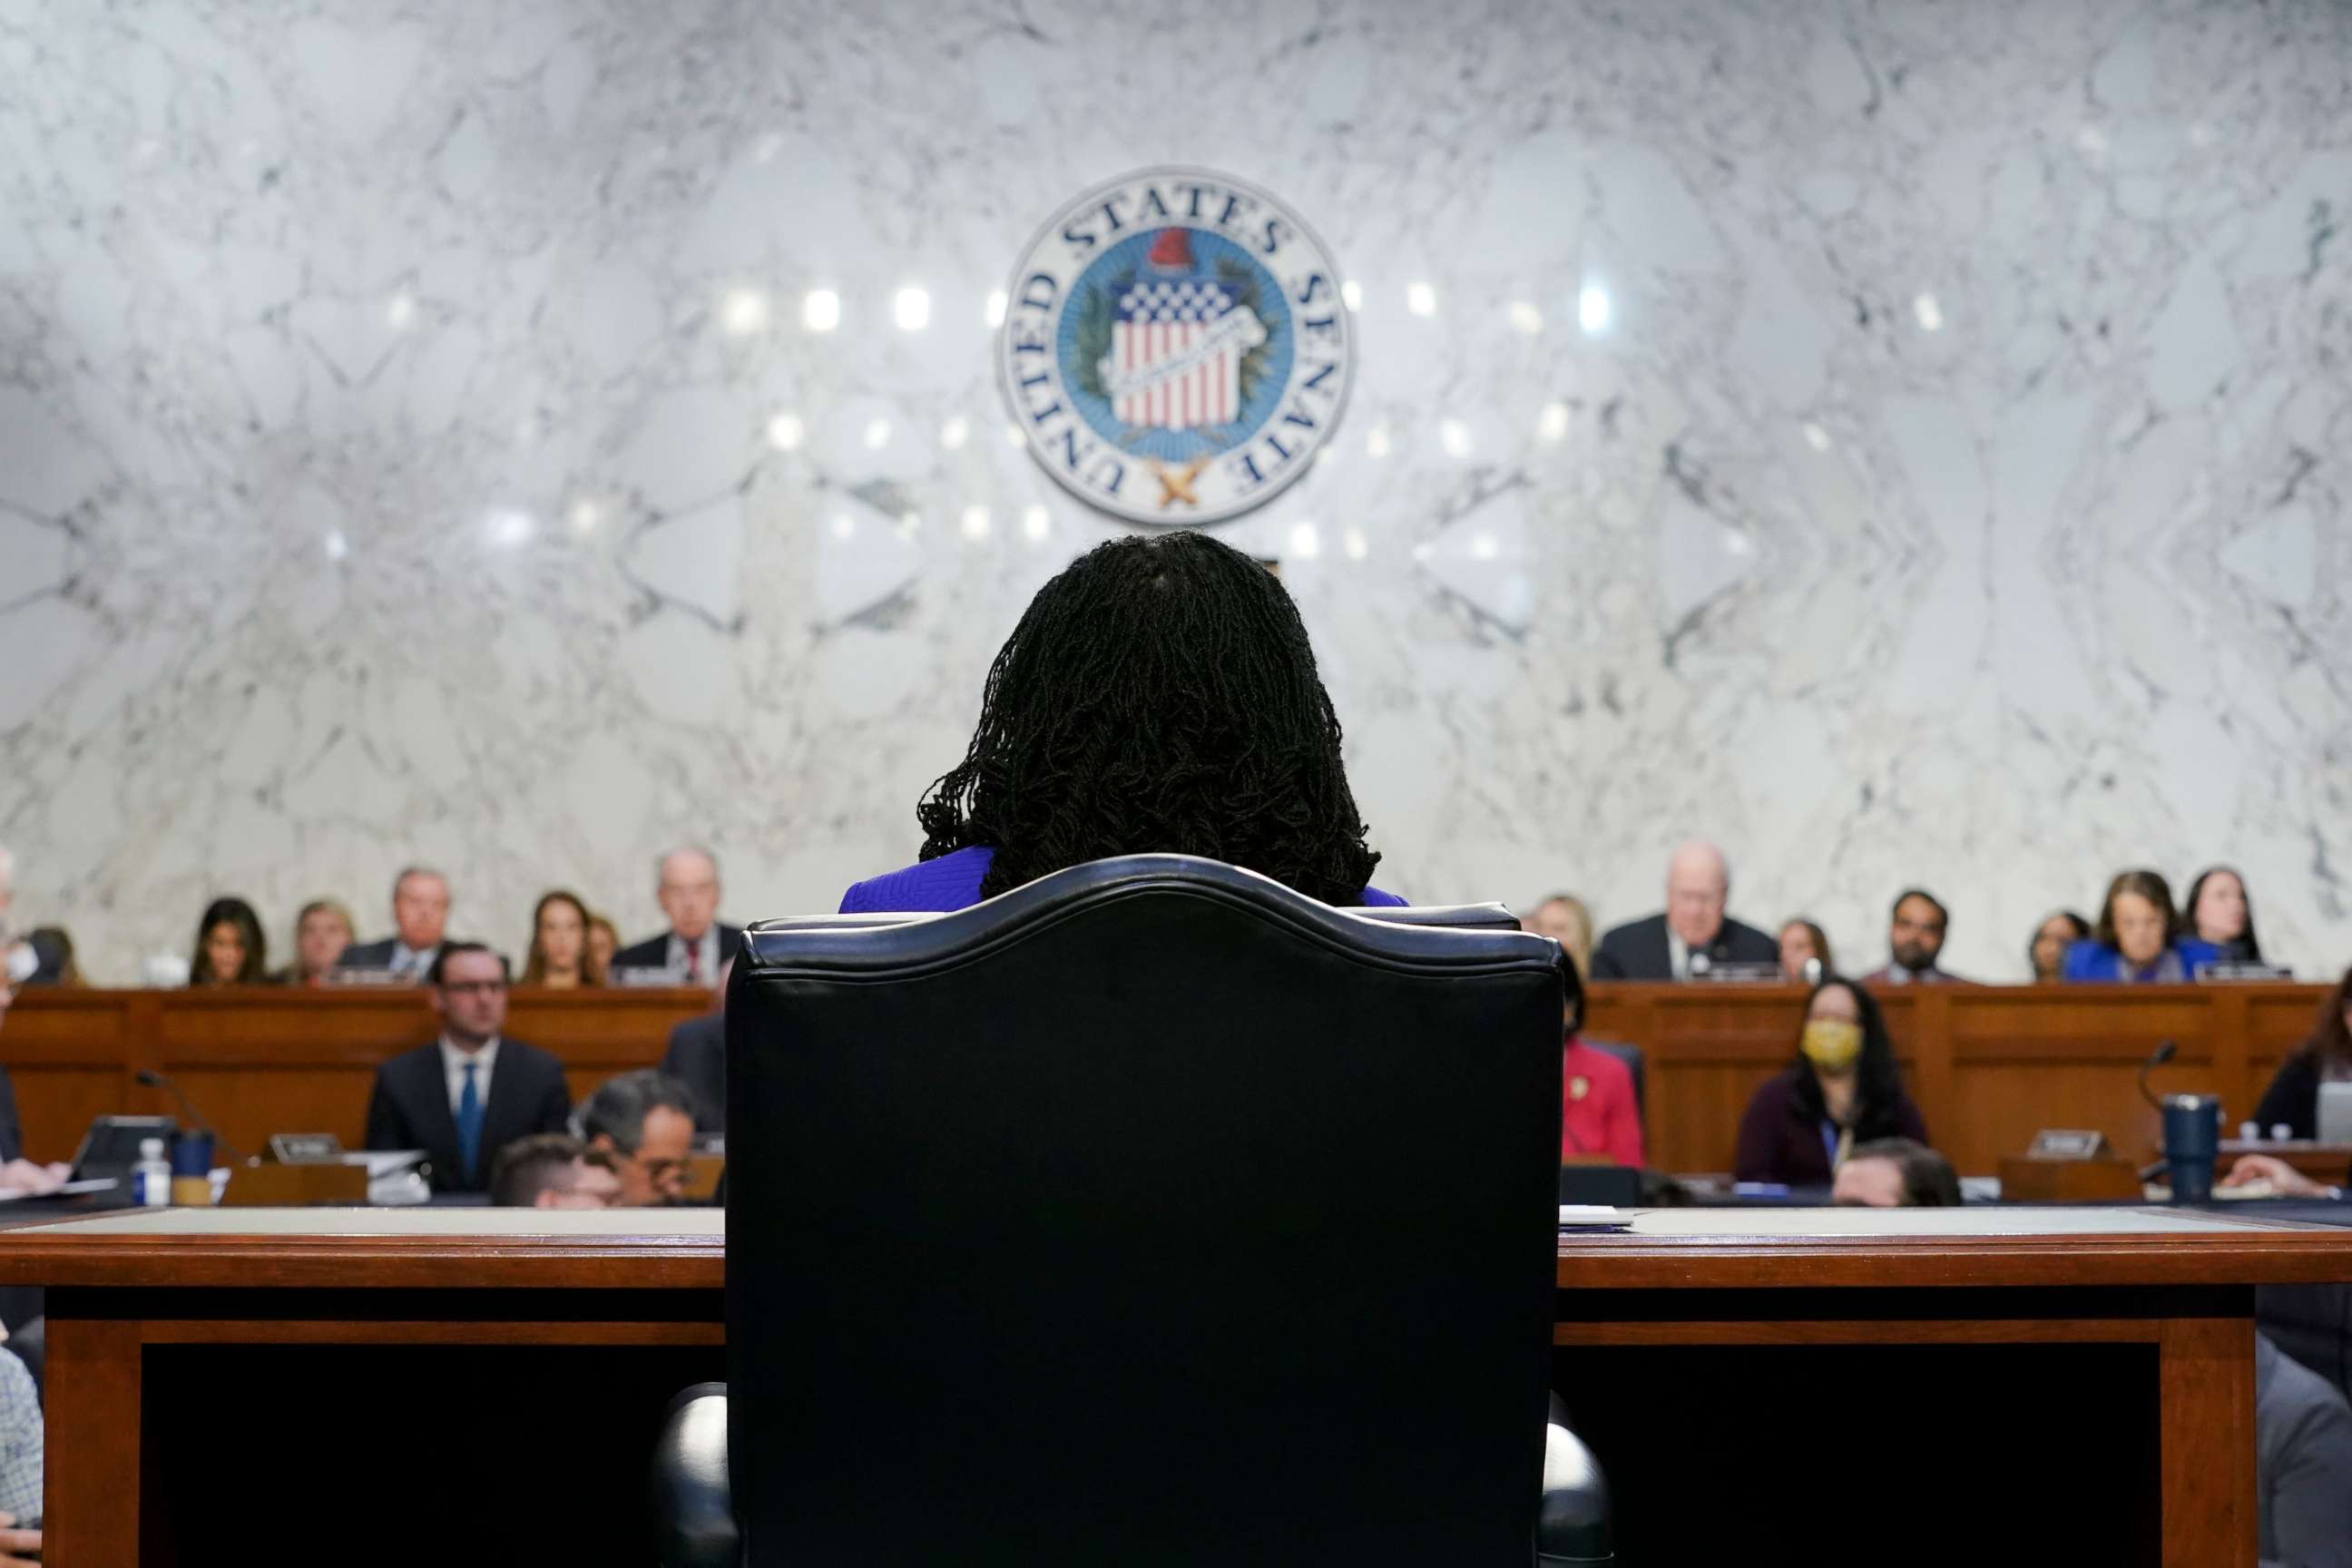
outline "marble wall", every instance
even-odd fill
[[[0,837],[18,856],[18,918],[67,921],[101,978],[176,949],[215,890],[258,900],[280,944],[298,901],[334,891],[381,929],[393,868],[423,858],[451,870],[459,927],[518,946],[533,895],[560,882],[650,930],[654,851],[680,838],[719,849],[737,918],[829,907],[850,879],[913,858],[915,797],[961,751],[987,658],[1037,583],[1114,528],[1068,500],[1011,440],[991,368],[991,300],[1036,224],[1087,184],[1150,163],[1196,163],[1266,186],[1314,223],[1355,282],[1357,382],[1328,457],[1227,536],[1279,556],[1320,646],[1388,886],[1423,901],[1581,889],[1612,920],[1654,909],[1670,842],[1704,830],[1733,854],[1737,912],[1821,917],[1850,959],[1877,960],[1887,898],[1914,879],[1947,894],[1956,967],[2014,978],[2029,926],[2054,904],[2088,905],[2116,867],[2241,862],[2270,948],[2311,973],[2352,960],[2352,8],[2328,0],[1429,5],[1272,0],[815,4],[0,0]]]

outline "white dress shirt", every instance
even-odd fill
[[[393,951],[387,967],[394,973],[411,975],[419,982],[424,980],[438,951],[438,946],[421,950],[411,949],[395,938]]]
[[[1690,950],[1687,943],[1669,926],[1667,931],[1671,973],[1675,979],[1687,979],[1690,974]]]
[[[476,1065],[477,1095],[486,1112],[499,1040],[494,1037],[474,1053],[467,1053],[452,1044],[445,1035],[438,1042],[444,1066],[449,1103],[454,1120],[459,1112],[466,1079],[466,1068],[468,1061]]]

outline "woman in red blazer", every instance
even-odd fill
[[[1560,961],[1564,989],[1561,1159],[1565,1163],[1571,1156],[1607,1155],[1612,1163],[1639,1168],[1644,1164],[1644,1146],[1639,1110],[1630,1070],[1622,1060],[1582,1041],[1583,989],[1575,961],[1563,945]]]

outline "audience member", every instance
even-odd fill
[[[493,1163],[488,1188],[494,1206],[599,1210],[614,1205],[622,1184],[611,1158],[590,1151],[581,1140],[568,1133],[541,1133],[520,1139],[501,1148]]]
[[[298,916],[294,940],[295,962],[274,977],[278,983],[301,987],[321,986],[352,944],[356,930],[349,909],[337,900],[321,898],[304,904]]]
[[[712,984],[722,963],[733,956],[742,938],[742,928],[717,921],[721,889],[715,858],[699,847],[683,847],[664,854],[657,865],[656,900],[672,924],[667,931],[621,950],[612,961],[615,968],[665,970],[680,976],[687,984]]]
[[[584,904],[575,894],[559,889],[545,893],[535,905],[528,955],[520,984],[561,990],[604,984],[604,968],[597,963],[588,942],[590,915]]]
[[[2202,870],[2190,885],[2184,905],[2187,934],[2214,946],[2226,963],[2264,963],[2254,924],[2250,900],[2241,873],[2224,865]]]
[[[1670,858],[1666,879],[1666,907],[1664,912],[1614,927],[1602,937],[1592,957],[1594,979],[1680,980],[1723,963],[1767,964],[1779,961],[1779,946],[1769,936],[1726,915],[1730,870],[1721,851],[1711,843],[1693,838],[1677,847]]]
[[[734,961],[723,963],[717,987],[716,1005],[707,1014],[682,1021],[672,1028],[659,1070],[685,1084],[691,1091],[696,1103],[695,1121],[698,1130],[724,1132],[727,1121],[727,1082],[725,1022],[727,994]]]
[[[12,1080],[4,1068],[0,1068],[0,1193],[19,1195],[41,1195],[54,1192],[70,1176],[69,1167],[60,1163],[36,1164],[23,1158],[21,1125]],[[0,974],[0,1026],[4,1026],[14,997],[14,987]]]
[[[2254,1345],[2258,1559],[2263,1568],[2352,1568],[2352,1410],[2342,1393],[2325,1378],[2284,1354],[2265,1336],[2257,1332]]]
[[[1581,1036],[1585,1000],[1582,984],[1572,955],[1563,946],[1560,965],[1564,988],[1561,1159],[1603,1153],[1615,1164],[1638,1168],[1644,1164],[1643,1131],[1632,1074],[1624,1062],[1585,1041]]]
[[[1943,1155],[1910,1139],[1892,1136],[1858,1145],[1837,1169],[1832,1184],[1832,1203],[1841,1205],[1887,1207],[1914,1206],[1958,1206],[1964,1202],[1958,1174]]]
[[[1251,868],[1330,905],[1397,905],[1403,900],[1367,884],[1376,860],[1345,774],[1339,727],[1297,608],[1279,583],[1246,555],[1206,533],[1183,530],[1118,538],[1089,550],[1039,590],[992,666],[967,757],[933,784],[917,809],[926,837],[919,864],[851,887],[842,912],[958,910],[1064,868],[1110,856],[1151,851],[1203,855]]]
[[[1777,935],[1779,963],[1788,981],[1811,986],[1835,972],[1832,948],[1824,929],[1809,918],[1797,918],[1785,922]]]
[[[2063,978],[2072,982],[2184,983],[2218,959],[2220,952],[2209,943],[2180,934],[2181,924],[2166,879],[2155,870],[2135,869],[2121,873],[2111,882],[2091,940],[2075,942],[2067,951]]]
[[[34,954],[35,973],[32,984],[50,984],[68,987],[81,987],[88,983],[79,968],[74,942],[68,931],[61,926],[47,925],[32,929],[24,940]]]
[[[648,1206],[675,1203],[682,1194],[696,1128],[694,1094],[685,1084],[655,1069],[636,1069],[607,1080],[583,1103],[579,1130],[591,1154],[601,1152],[612,1160],[620,1182],[613,1206]]]
[[[609,980],[614,963],[620,947],[617,928],[609,918],[600,913],[590,911],[585,942],[586,961],[589,970],[600,977],[600,983]]]
[[[2088,938],[2093,931],[2087,920],[2072,910],[2059,910],[2046,917],[2029,942],[2028,956],[2034,983],[2055,983],[2063,978],[2067,952],[2073,943]]]
[[[1862,977],[1864,984],[1969,984],[1940,969],[1939,961],[1948,926],[1948,911],[1931,893],[1914,888],[1899,894],[1891,909],[1889,939],[1890,963]]]
[[[0,1348],[0,1568],[38,1568],[43,1544],[41,1529],[18,1527],[18,1521],[43,1517],[45,1480],[45,1428],[38,1390],[30,1371],[13,1352]]]
[[[188,984],[192,986],[268,984],[266,936],[255,909],[242,898],[227,897],[215,900],[204,910],[190,963]]]
[[[1582,900],[1568,893],[1554,893],[1535,907],[1531,914],[1521,921],[1521,929],[1554,939],[1575,960],[1580,975],[1590,969],[1594,933],[1591,912]]]
[[[395,935],[346,949],[340,958],[339,967],[365,970],[386,970],[413,981],[421,980],[430,972],[444,940],[451,899],[447,881],[438,871],[413,866],[398,873],[392,894]]]
[[[0,846],[0,984],[34,984],[54,983],[56,975],[45,972],[41,958],[28,940],[16,935],[11,921],[15,858],[5,846]]]
[[[440,942],[425,980],[442,1028],[438,1040],[388,1060],[378,1069],[368,1111],[365,1143],[370,1150],[424,1150],[430,1158],[432,1184],[440,1192],[486,1191],[488,1157],[512,1141],[532,1133],[564,1131],[571,1101],[559,1060],[548,1053],[500,1036],[508,1008],[509,983],[505,957],[478,942]]]
[[[2322,1002],[2312,1033],[2282,1063],[2257,1104],[2252,1119],[2264,1131],[2282,1124],[2289,1128],[2293,1138],[2308,1141],[2316,1137],[2318,1088],[2323,1082],[2352,1080],[2352,968],[2347,968],[2337,984]]]
[[[1855,1146],[1896,1135],[1925,1145],[1930,1142],[1921,1115],[1900,1085],[1894,1049],[1876,1002],[1852,982],[1832,978],[1819,984],[1809,1001],[1794,1064],[1758,1089],[1741,1120],[1734,1167],[1737,1181],[1825,1187]]]

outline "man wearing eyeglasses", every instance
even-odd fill
[[[372,1150],[423,1150],[429,1155],[431,1185],[437,1192],[486,1192],[494,1156],[506,1144],[531,1134],[563,1131],[572,1108],[561,1065],[552,1055],[499,1035],[507,1016],[509,977],[505,958],[478,942],[443,944],[426,973],[428,994],[441,1025],[439,1039],[383,1063],[376,1075],[367,1119],[366,1146]]]
[[[583,1106],[580,1132],[592,1154],[602,1153],[612,1159],[620,1179],[620,1190],[611,1206],[654,1206],[677,1202],[683,1194],[696,1127],[694,1093],[685,1083],[655,1069],[638,1069],[618,1075],[600,1087]]]

